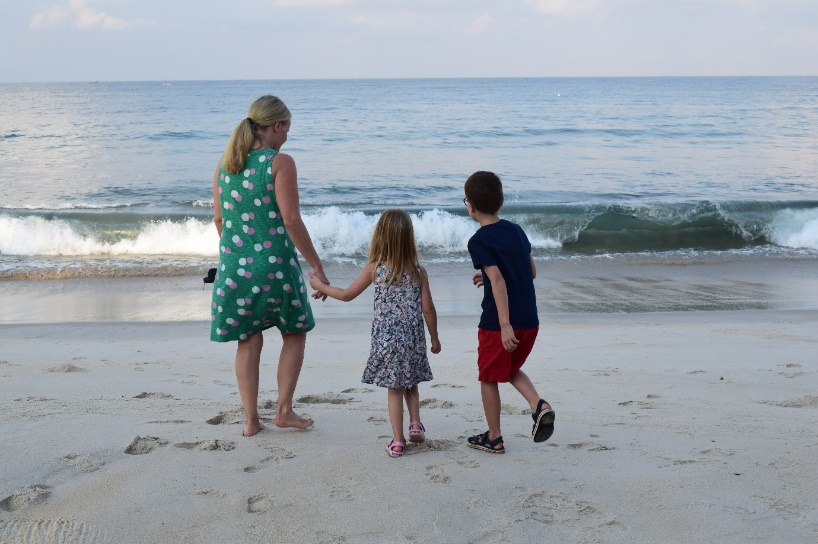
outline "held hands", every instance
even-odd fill
[[[472,279],[474,285],[479,288],[483,286],[483,277],[482,273],[475,273]]]
[[[323,272],[316,273],[312,271],[308,273],[309,277],[309,281],[310,285],[316,292],[311,295],[316,300],[320,298],[323,302],[326,300],[328,295],[324,294],[321,290],[321,286],[330,284],[329,280],[326,277]]]
[[[506,351],[511,352],[515,350],[519,342],[519,340],[515,337],[513,329],[509,323],[505,325],[501,325],[501,338],[503,346]]]

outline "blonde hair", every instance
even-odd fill
[[[387,285],[400,282],[404,274],[408,273],[413,281],[419,284],[421,283],[422,274],[418,258],[411,218],[406,212],[398,209],[388,209],[383,212],[375,227],[369,253],[369,262],[376,265],[383,264],[390,270],[391,275],[387,281]]]
[[[289,122],[291,118],[291,113],[280,98],[270,95],[266,95],[258,98],[250,105],[247,118],[240,121],[233,131],[225,150],[220,166],[229,173],[236,174],[243,169],[248,154],[254,142],[256,129],[266,127],[278,122]]]

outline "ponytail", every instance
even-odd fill
[[[236,174],[242,170],[255,138],[254,132],[256,128],[269,126],[277,122],[291,120],[291,113],[283,102],[277,97],[270,95],[266,95],[258,98],[251,104],[248,113],[248,117],[239,122],[233,131],[225,150],[220,166],[229,173]]]

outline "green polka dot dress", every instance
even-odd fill
[[[282,332],[307,332],[315,326],[306,286],[295,248],[284,227],[282,216],[276,201],[271,166],[276,149],[251,150],[242,172],[233,175],[221,169],[218,176],[218,191],[222,210],[223,226],[220,242],[220,258],[212,294],[211,317],[211,340],[221,342],[245,339],[258,332],[275,326]]]

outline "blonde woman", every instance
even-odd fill
[[[418,383],[433,379],[426,352],[424,317],[431,339],[431,353],[439,353],[441,349],[437,328],[437,317],[429,286],[427,271],[419,264],[411,220],[405,212],[393,209],[384,211],[376,225],[371,244],[368,263],[350,286],[344,289],[330,286],[317,274],[310,274],[310,285],[321,295],[348,302],[357,297],[371,284],[375,283],[375,296],[370,355],[361,382],[388,388],[388,410],[394,438],[385,448],[390,457],[402,457],[406,446],[406,440],[403,430],[403,404],[405,400],[410,415],[409,438],[410,442],[424,442],[426,430],[420,420]]]
[[[282,343],[277,373],[278,399],[275,426],[308,429],[314,422],[296,415],[292,407],[294,393],[303,362],[307,332],[315,325],[296,250],[300,252],[320,281],[329,283],[300,213],[296,166],[293,158],[279,151],[287,139],[291,121],[291,113],[278,97],[261,96],[251,104],[247,116],[235,127],[213,179],[215,223],[220,239],[220,258],[212,296],[211,340],[219,342],[238,341],[235,369],[245,417],[244,436],[253,436],[266,427],[259,420],[258,408],[259,370],[264,330],[274,327],[281,331]]]

